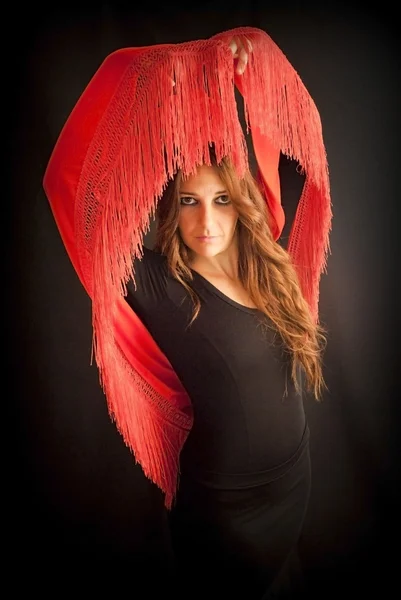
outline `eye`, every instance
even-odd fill
[[[192,206],[196,204],[196,200],[194,198],[190,197],[181,197],[180,200],[180,204],[186,206]]]
[[[216,198],[216,202],[217,204],[226,205],[231,203],[231,201],[228,195],[223,195]]]
[[[195,198],[188,196],[182,196],[180,199],[180,204],[183,206],[194,206],[198,204],[198,202]],[[214,202],[219,205],[226,205],[231,204],[231,201],[228,195],[222,195],[218,197],[216,197]]]

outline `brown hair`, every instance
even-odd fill
[[[273,238],[268,222],[267,205],[252,174],[248,170],[243,178],[239,179],[229,160],[225,157],[219,164],[211,153],[212,164],[217,170],[239,215],[237,226],[239,257],[238,271],[240,280],[256,307],[269,319],[280,336],[291,357],[291,374],[296,390],[301,392],[297,376],[298,368],[302,368],[306,376],[307,390],[312,391],[316,401],[320,399],[323,388],[327,388],[322,375],[322,353],[326,345],[325,329],[313,320],[308,305],[301,292],[298,278],[290,256]],[[178,222],[180,208],[179,197],[182,175],[180,170],[169,183],[159,202],[156,213],[157,225],[155,250],[166,256],[171,274],[183,285],[193,300],[194,310],[191,323],[195,320],[201,307],[199,298],[190,285],[193,277],[190,267],[190,254],[179,233]]]

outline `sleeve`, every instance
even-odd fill
[[[134,279],[130,279],[127,285],[127,292],[125,298],[129,306],[138,314],[143,314],[157,306],[166,297],[167,267],[166,258],[160,254],[143,246],[142,249],[142,256],[134,259],[133,265]]]

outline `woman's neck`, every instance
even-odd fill
[[[213,257],[206,257],[198,255],[193,255],[190,265],[191,268],[203,275],[207,274],[212,277],[226,278],[234,281],[238,281],[238,249],[236,243],[232,243],[226,251]]]

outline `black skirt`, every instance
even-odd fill
[[[201,598],[210,599],[266,600],[276,598],[301,598],[303,593],[302,571],[299,564],[297,547],[301,534],[310,494],[311,474],[309,448],[309,429],[306,425],[301,443],[291,458],[281,465],[263,472],[241,474],[199,473],[182,473],[176,503],[169,515],[169,523],[181,597],[189,600]]]

